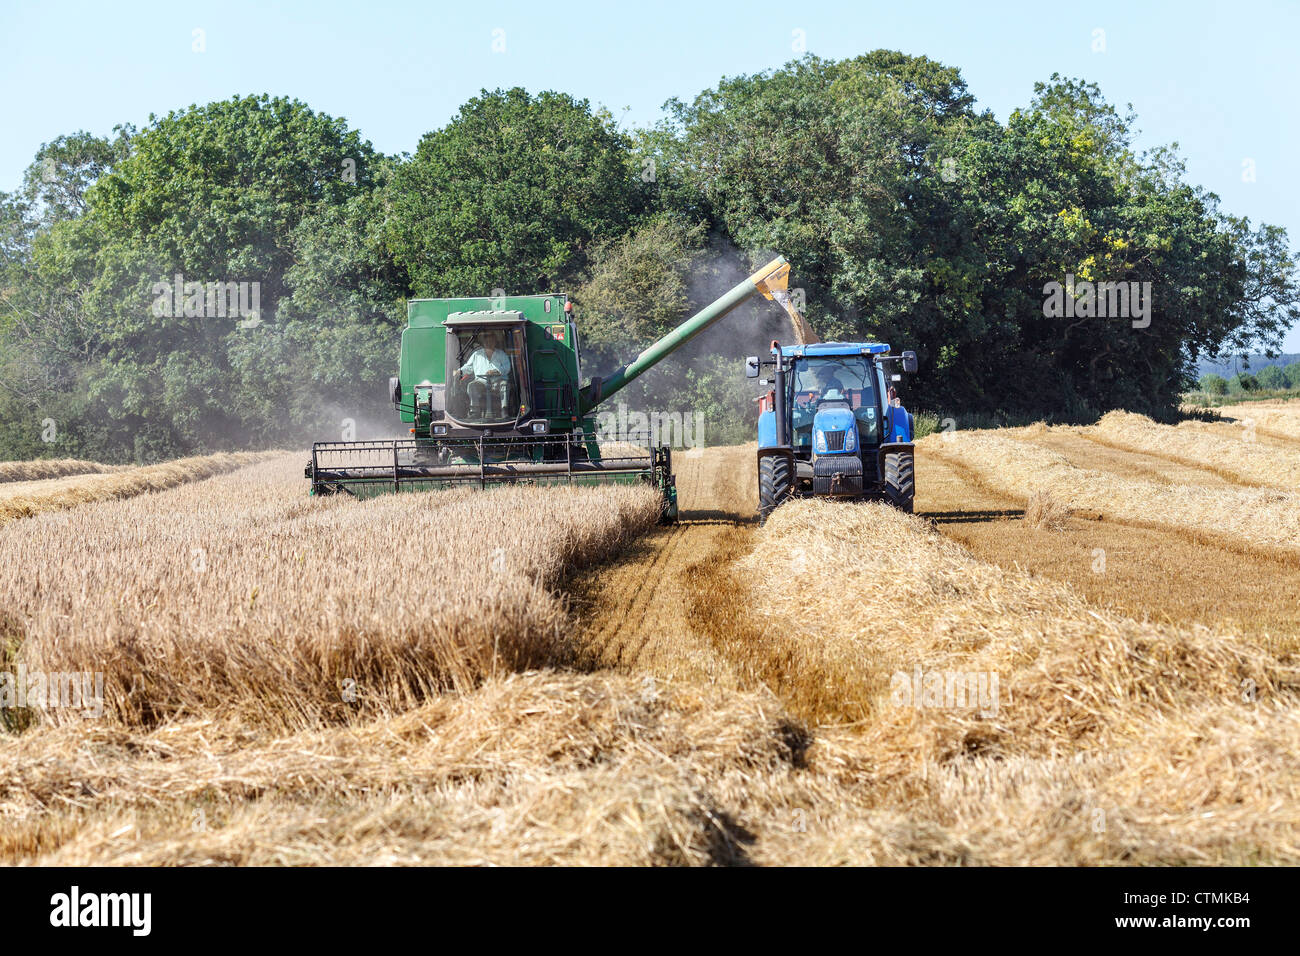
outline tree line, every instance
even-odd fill
[[[293,99],[258,95],[193,106],[100,136],[72,132],[42,146],[15,192],[0,195],[0,458],[63,455],[144,462],[189,453],[338,437],[340,421],[387,421],[386,390],[409,297],[566,291],[574,297],[587,374],[606,372],[775,253],[786,255],[812,325],[824,339],[880,340],[918,352],[922,370],[908,385],[910,407],[952,413],[1080,419],[1116,407],[1164,415],[1176,406],[1200,356],[1275,349],[1300,312],[1295,263],[1285,230],[1225,213],[1214,195],[1189,182],[1174,147],[1136,152],[1134,116],[1107,103],[1096,85],[1053,75],[1004,124],[977,106],[957,68],[896,52],[878,51],[839,62],[808,56],[770,72],[726,78],[688,102],[671,100],[653,127],[624,130],[609,112],[561,92],[483,91],[408,155],[382,155],[346,122]],[[639,381],[622,399],[664,411],[704,411],[714,438],[749,439],[755,412],[737,361],[754,342],[722,333]],[[1114,292],[1122,283],[1145,313],[1134,317]],[[762,323],[757,306],[737,322]]]
[[[1218,396],[1263,391],[1269,392],[1300,391],[1300,361],[1283,365],[1267,364],[1257,372],[1243,371],[1229,378],[1213,372],[1200,375],[1197,388],[1205,394]]]

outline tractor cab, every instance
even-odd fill
[[[881,401],[880,372],[868,356],[860,354],[844,355],[814,355],[795,358],[792,363],[792,439],[800,458],[813,454],[856,452],[860,444],[878,444],[883,410]]]
[[[447,337],[445,351],[446,417],[459,426],[474,427],[510,425],[532,414],[531,397],[524,383],[530,382],[527,358],[525,319],[521,312],[454,312],[444,322]]]

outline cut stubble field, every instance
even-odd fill
[[[920,486],[917,506],[949,536],[985,560],[1068,583],[1082,596],[1136,617],[1187,626],[1202,625],[1242,635],[1284,654],[1300,650],[1300,572],[1299,499],[1291,476],[1300,458],[1300,440],[1268,439],[1234,421],[1160,426],[1140,416],[1112,412],[1096,426],[1033,427],[926,437],[918,446],[928,476]],[[1049,494],[1067,514],[1062,534],[1035,528],[1020,519],[1033,494]],[[1299,403],[1291,406],[1300,422]]]
[[[10,658],[31,667],[107,669],[117,691],[100,721],[49,712],[25,732],[0,738],[0,861],[34,863],[1206,864],[1300,861],[1300,680],[1295,661],[1300,548],[1294,537],[1293,456],[1281,421],[1257,444],[1282,454],[1235,449],[1241,425],[1165,426],[1115,414],[1089,429],[1036,428],[930,437],[920,443],[917,517],[874,504],[791,502],[760,529],[754,519],[753,446],[677,453],[682,522],[655,528],[653,495],[638,489],[505,491],[395,496],[370,502],[306,499],[287,458],[127,501],[92,504],[0,525],[0,577]],[[501,527],[510,544],[484,550],[475,529]],[[54,566],[43,572],[14,558],[43,547]]]

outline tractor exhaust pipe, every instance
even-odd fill
[[[786,371],[780,345],[776,339],[771,342],[771,348],[776,357],[774,373],[774,406],[776,426],[776,440],[778,447],[790,447],[789,422],[785,413],[786,393]]]

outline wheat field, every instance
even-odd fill
[[[390,496],[359,504],[344,496],[308,498],[297,457],[284,455],[228,475],[186,484],[163,494],[94,503],[0,528],[0,595],[22,647],[16,662],[44,673],[103,672],[109,717],[127,726],[147,726],[183,716],[237,715],[249,723],[286,729],[320,726],[357,712],[394,713],[446,688],[469,688],[492,672],[524,669],[556,659],[565,609],[552,593],[561,575],[607,553],[658,519],[657,500],[646,488],[577,489],[558,495],[537,487]],[[43,716],[46,721],[80,720],[80,715],[56,708]]]
[[[225,453],[181,459],[156,465],[118,468],[90,463],[59,461],[47,462],[3,463],[7,478],[0,478],[0,524],[14,518],[29,517],[43,512],[70,508],[84,503],[126,498],[152,491],[158,491],[226,472],[272,457],[282,456],[284,452],[258,452],[254,453]],[[84,465],[88,470],[67,470]],[[25,478],[29,473],[40,477]]]
[[[132,467],[127,465],[110,465],[75,459],[38,459],[29,461],[8,461],[0,462],[0,483],[19,481],[30,481],[86,474],[100,474],[126,470]]]
[[[1236,424],[1166,426],[1116,412],[1089,429],[1034,428],[935,436],[920,443],[916,517],[873,503],[792,501],[760,529],[754,520],[752,445],[676,455],[682,522],[656,528],[657,500],[649,488],[505,489],[386,496],[372,501],[306,497],[299,460],[284,455],[158,492],[78,504],[0,524],[0,670],[102,671],[105,708],[97,720],[58,706],[9,712],[0,740],[0,861],[26,864],[903,865],[1300,863],[1300,643],[1293,638],[1296,511],[1287,455],[1235,454]]]
[[[854,508],[811,501],[781,509],[760,533],[761,558],[770,573],[748,578],[765,615],[760,629],[802,649],[815,645],[819,659],[802,678],[812,684],[857,667],[862,733],[838,745],[845,760],[863,760],[874,782],[871,808],[901,810],[913,824],[928,823],[939,855],[961,849],[961,862],[1037,863],[1238,862],[1264,859],[1295,862],[1300,831],[1300,765],[1294,749],[1300,727],[1300,674],[1295,665],[1232,635],[1155,626],[1104,611],[1078,598],[1070,588],[980,562],[930,529],[927,523],[875,504]],[[916,672],[926,675],[998,675],[996,702],[918,698],[912,691]],[[821,621],[803,612],[808,598],[823,606],[845,590],[855,595],[845,619]],[[870,839],[869,830],[845,821],[845,832],[826,835],[830,843],[846,851],[850,832]],[[891,549],[849,548],[851,541],[887,542]],[[839,572],[832,583],[816,570],[832,562]],[[739,563],[740,574],[753,570],[757,557]]]

